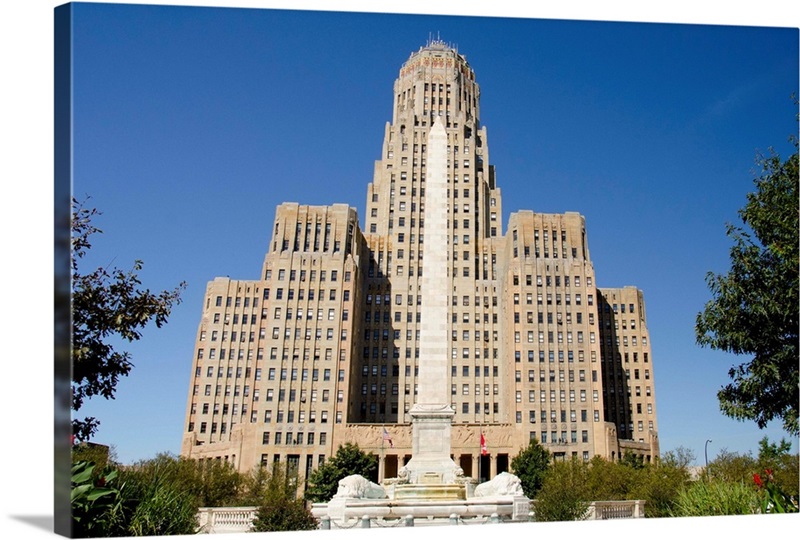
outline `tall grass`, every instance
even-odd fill
[[[709,516],[755,514],[759,512],[760,502],[757,492],[752,486],[739,482],[717,481],[697,481],[679,492],[672,512],[672,516]]]

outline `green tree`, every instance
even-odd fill
[[[377,481],[377,470],[378,466],[377,457],[373,454],[368,454],[360,449],[357,444],[348,443],[340,445],[335,455],[311,473],[308,478],[308,485],[305,491],[305,498],[312,502],[329,502],[338,490],[338,481],[350,475],[357,474],[373,481]]]
[[[758,464],[750,453],[742,454],[731,452],[724,447],[708,465],[708,478],[713,481],[748,483],[752,482],[752,475],[759,470]]]
[[[641,468],[635,468],[621,462],[611,462],[599,456],[595,456],[588,462],[586,485],[586,495],[588,500],[624,500],[629,498],[640,478],[639,472]]]
[[[739,420],[754,420],[761,429],[774,419],[782,419],[784,429],[791,434],[798,435],[798,304],[798,229],[798,140],[792,137],[796,152],[784,162],[776,153],[757,159],[762,169],[755,181],[756,191],[747,195],[747,203],[738,213],[745,227],[727,225],[727,234],[734,241],[730,253],[731,267],[726,275],[708,273],[706,280],[713,298],[697,316],[696,333],[698,344],[715,349],[749,356],[749,360],[728,370],[732,381],[717,393],[724,414]]]
[[[264,467],[251,476],[251,487],[259,499],[257,513],[251,529],[256,532],[311,530],[317,528],[317,522],[302,500],[297,498],[297,480],[295,475],[288,473],[280,463],[274,463],[270,472]]]
[[[97,444],[89,442],[83,442],[72,446],[71,451],[71,459],[73,464],[83,461],[94,463],[97,471],[109,465],[115,465],[117,462],[117,456],[115,448],[104,445]]]
[[[520,480],[524,495],[533,500],[541,488],[547,471],[550,468],[551,456],[550,452],[546,449],[534,438],[530,440],[529,445],[518,453],[511,461],[511,470]]]
[[[129,353],[115,350],[109,340],[116,338],[132,342],[140,339],[142,328],[152,319],[158,328],[165,324],[173,305],[180,302],[180,295],[185,286],[184,282],[173,290],[155,294],[138,288],[141,284],[138,274],[144,264],[137,259],[129,271],[101,267],[85,275],[78,269],[78,261],[86,255],[91,247],[91,235],[103,232],[91,223],[99,213],[96,209],[88,209],[73,198],[71,233],[72,260],[72,410],[78,412],[86,399],[99,395],[107,399],[113,399],[119,378],[128,375],[133,366]],[[85,441],[94,436],[100,422],[93,417],[72,420],[73,434],[78,441]]]
[[[678,498],[678,494],[690,483],[691,477],[689,470],[689,465],[694,459],[692,451],[679,446],[675,451],[666,452],[657,462],[646,465],[639,473],[639,479],[629,498],[645,500],[645,517],[665,517],[670,516]]]
[[[644,461],[643,456],[630,451],[625,451],[622,456],[621,463],[625,465],[634,469],[642,469],[645,465]]]
[[[543,484],[531,506],[533,510],[535,521],[568,521],[583,520],[587,515],[589,506],[586,487],[587,465],[576,460],[553,463],[544,480]]]
[[[784,439],[777,443],[770,443],[767,436],[759,441],[759,451],[757,461],[757,472],[764,473],[771,470],[772,481],[778,488],[797,501],[800,494],[800,477],[798,469],[800,464],[800,457],[797,453],[791,454],[791,443]]]

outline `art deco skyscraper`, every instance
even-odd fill
[[[438,118],[446,138],[446,202],[446,268],[439,287],[446,296],[449,375],[447,388],[454,411],[451,446],[452,456],[468,476],[487,478],[509,468],[510,459],[534,436],[558,458],[603,456],[614,460],[627,451],[651,459],[658,454],[653,374],[641,291],[631,288],[598,290],[589,253],[585,219],[577,213],[545,214],[523,211],[512,214],[505,235],[502,228],[502,199],[489,158],[487,129],[480,123],[480,89],[465,57],[442,41],[432,41],[409,56],[394,84],[392,121],[386,124],[381,155],[368,188],[363,233],[354,209],[345,206],[311,207],[288,203],[278,206],[271,245],[258,281],[237,281],[219,278],[209,283],[196,344],[182,455],[232,460],[242,471],[265,461],[284,460],[305,474],[348,441],[381,455],[381,477],[392,477],[411,455],[411,411],[419,386],[422,280],[427,268],[425,208],[429,133]],[[636,305],[625,317],[638,335],[619,347],[604,308],[609,304]],[[487,439],[487,455],[480,455],[480,434]]]

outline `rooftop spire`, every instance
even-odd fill
[[[432,32],[430,32],[425,47],[430,49],[443,50],[451,49],[457,52],[457,46],[446,42],[440,38],[439,32],[437,30],[435,37],[434,37]]]

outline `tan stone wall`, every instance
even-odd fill
[[[636,288],[629,286],[622,288],[603,288],[597,290],[601,298],[598,314],[601,325],[601,338],[604,347],[603,364],[604,392],[606,396],[606,418],[616,425],[620,439],[648,445],[650,459],[658,457],[658,445],[650,441],[657,440],[658,429],[656,413],[655,384],[652,359],[652,351],[646,324],[646,316],[643,292]]]

